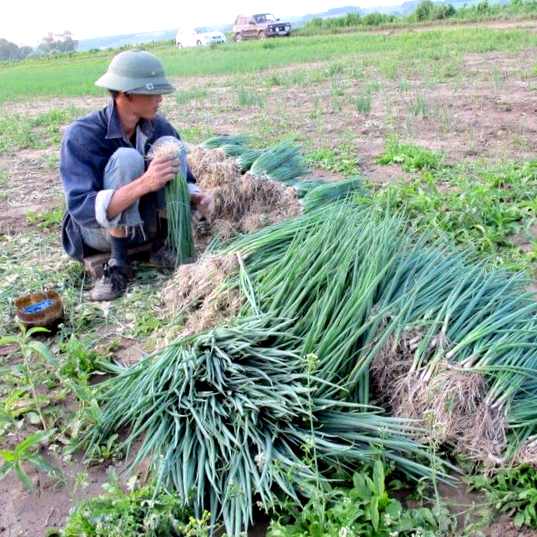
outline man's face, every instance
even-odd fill
[[[150,120],[154,118],[157,113],[160,104],[162,100],[162,95],[153,95],[131,94],[129,96],[129,100],[131,111],[136,115],[141,118]]]

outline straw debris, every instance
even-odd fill
[[[495,409],[489,406],[485,400],[488,389],[486,381],[482,374],[450,364],[447,360],[438,358],[422,368],[413,368],[414,357],[424,333],[419,329],[412,329],[398,337],[392,336],[388,342],[375,359],[371,368],[375,386],[381,400],[395,416],[419,420],[423,428],[422,440],[440,444],[450,444],[458,451],[489,466],[498,464],[506,445],[505,421],[503,409]],[[430,339],[428,352],[445,349],[446,342],[440,336]]]
[[[241,174],[240,169],[233,159],[229,159],[221,148],[215,149],[208,149],[198,146],[191,151],[188,156],[188,162],[191,170],[196,179],[199,186],[204,190],[208,190],[237,181]]]
[[[236,315],[242,303],[238,290],[225,288],[223,284],[227,279],[239,271],[239,262],[236,254],[227,255],[205,255],[196,263],[180,266],[170,281],[163,290],[161,296],[167,312],[170,316],[183,315],[188,317],[183,335],[190,334],[211,328]]]
[[[514,464],[517,465],[522,464],[526,464],[531,466],[537,469],[537,437],[531,436],[519,449],[516,454],[514,458]]]
[[[236,232],[249,232],[299,214],[301,209],[300,204],[293,189],[282,184],[269,180],[256,178],[249,174],[245,174],[233,182],[223,185],[212,192],[212,202],[209,212],[209,221],[215,223],[221,220],[226,220],[232,222]],[[212,226],[218,232],[217,226]]]

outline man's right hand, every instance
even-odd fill
[[[152,160],[147,170],[142,177],[142,182],[147,192],[154,192],[160,190],[170,181],[175,178],[179,171],[180,165],[179,158],[163,156],[161,157],[157,157]]]

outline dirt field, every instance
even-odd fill
[[[316,174],[338,177],[352,173],[362,174],[374,183],[384,184],[398,178],[412,178],[397,165],[381,166],[375,162],[390,136],[440,152],[449,164],[464,161],[495,162],[536,158],[537,146],[537,74],[535,68],[536,49],[512,53],[483,52],[441,62],[436,71],[425,70],[380,68],[372,61],[359,64],[354,77],[345,71],[325,75],[334,63],[319,63],[282,68],[248,77],[216,77],[177,80],[181,92],[203,90],[201,96],[182,101],[167,97],[161,109],[189,142],[196,143],[212,133],[246,133],[268,142],[287,135],[302,143]],[[38,215],[63,208],[63,196],[57,168],[59,151],[57,144],[42,148],[20,149],[16,147],[0,156],[0,235],[4,251],[21,270],[15,274],[4,268],[4,291],[11,285],[23,287],[26,272],[38,263],[45,276],[76,268],[62,253],[57,221],[44,227]],[[66,485],[58,487],[35,472],[30,474],[36,485],[36,492],[29,496],[14,475],[0,481],[0,537],[43,537],[46,527],[60,527],[74,502],[98,493],[109,469],[105,464],[88,470],[79,463],[61,462],[67,477]],[[157,306],[153,295],[130,295],[124,312],[96,309],[85,302],[87,286],[81,285],[76,315],[78,323],[83,316],[99,315],[106,320],[113,335],[125,336],[137,348],[135,356],[152,345],[141,341],[144,328],[134,316],[141,305],[149,303],[150,312]],[[50,110],[74,107],[82,114],[106,105],[102,98],[85,98],[37,100],[30,105],[20,102],[3,104],[2,113],[32,118]],[[502,520],[485,532],[490,537],[536,536],[536,532],[519,531],[507,520]],[[537,21],[489,23],[494,28],[522,27],[537,30]],[[88,472],[85,486],[73,486],[81,470]],[[240,99],[239,90],[242,86],[259,100]],[[358,98],[370,96],[370,110],[366,104],[358,105]],[[302,76],[305,72],[319,74],[316,81]]]

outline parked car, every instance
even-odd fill
[[[268,37],[285,36],[290,35],[292,25],[288,22],[281,22],[280,19],[276,19],[272,14],[265,13],[263,14],[256,14],[251,16],[239,15],[236,19],[232,31],[234,40],[239,41],[246,39],[263,39]]]
[[[198,27],[200,28],[186,29],[178,29],[176,36],[176,47],[183,47],[208,46],[214,44],[226,43],[226,36],[221,31],[215,31],[205,27]]]

